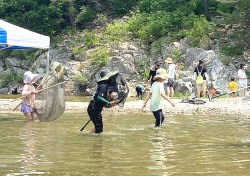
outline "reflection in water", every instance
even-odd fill
[[[149,166],[149,169],[155,170],[156,172],[159,170],[161,171],[163,176],[165,176],[169,175],[169,169],[175,167],[168,163],[170,163],[175,160],[173,155],[175,154],[175,151],[173,151],[173,145],[171,140],[167,138],[167,133],[160,129],[161,128],[157,128],[153,130],[151,135],[149,136],[149,140],[153,146],[153,149],[150,150],[150,157],[153,162],[156,165],[152,166]]]
[[[44,155],[37,156],[37,151],[36,144],[38,141],[37,139],[38,135],[36,131],[36,122],[29,122],[24,124],[20,131],[20,138],[23,144],[21,147],[22,152],[20,153],[20,157],[17,161],[19,164],[20,162],[21,173],[29,175],[30,174],[42,174],[45,172],[40,172],[36,171],[36,166],[41,159],[43,160]],[[17,175],[17,173],[14,174]]]

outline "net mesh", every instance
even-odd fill
[[[35,107],[39,121],[43,122],[56,120],[57,119],[64,113],[65,107],[64,94],[65,90],[64,88],[65,84],[59,84],[63,82],[63,77],[59,75],[61,74],[53,74],[53,75],[49,77],[49,79],[43,84],[46,90],[40,92],[36,94],[36,103]],[[50,88],[46,89],[46,87],[51,87],[52,85],[52,88]],[[43,81],[44,80],[40,81],[43,82]]]
[[[122,107],[123,107],[126,100],[126,98],[129,92],[129,89],[127,84],[125,80],[120,73],[118,73],[114,75],[109,78],[108,89],[109,92],[111,90],[117,93],[118,94],[118,98],[117,96],[116,100],[117,101],[119,106]]]

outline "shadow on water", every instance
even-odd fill
[[[98,135],[88,133],[93,128],[93,124],[89,123],[82,133],[79,131],[85,123],[89,120],[87,114],[65,114],[57,120],[52,122],[34,122],[28,123],[24,121],[24,117],[20,114],[1,114],[0,121],[0,131],[1,135],[0,142],[0,175],[12,176],[17,175],[50,175],[54,176],[59,175],[89,175],[95,176],[120,175],[128,176],[135,175],[157,175],[161,176],[170,175],[190,176],[197,175],[213,175],[244,176],[250,174],[250,132],[249,130],[250,120],[239,117],[173,116],[166,116],[166,120],[161,128],[153,128],[154,124],[154,119],[152,115],[138,114],[109,113],[103,112],[104,129],[104,133]]]

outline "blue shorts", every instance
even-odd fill
[[[175,80],[173,78],[169,78],[166,84],[167,87],[173,87],[174,83]]]
[[[31,108],[31,106],[24,103],[21,103],[20,111],[24,113],[31,113],[35,111],[33,110],[35,109]]]

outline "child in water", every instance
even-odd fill
[[[24,76],[23,81],[25,85],[24,86],[22,92],[22,96],[24,96],[24,97],[21,104],[20,111],[23,112],[26,118],[26,121],[33,121],[37,119],[37,116],[34,110],[35,95],[37,92],[33,84],[34,83],[39,79],[39,75],[37,74],[33,74],[32,72],[28,71],[24,73]]]

